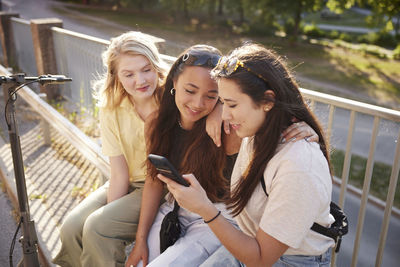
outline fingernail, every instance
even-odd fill
[[[285,143],[286,142],[286,138],[282,138],[281,141],[281,143]]]
[[[296,137],[294,137],[290,139],[289,142],[292,142],[296,140]]]
[[[311,137],[305,137],[305,141],[309,142],[310,138]]]

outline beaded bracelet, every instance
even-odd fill
[[[220,209],[217,214],[211,219],[207,221],[205,219],[204,222],[205,223],[207,224],[215,220],[221,213]]]

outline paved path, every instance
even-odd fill
[[[92,165],[54,129],[51,130],[52,142],[50,146],[44,145],[41,130],[39,116],[19,97],[17,103],[17,119],[22,149],[27,190],[31,214],[31,218],[34,220],[40,244],[47,259],[54,257],[60,247],[58,228],[62,222],[66,214],[76,206],[82,199],[99,185],[101,175],[97,169]],[[15,183],[11,153],[3,112],[0,117],[0,178],[5,179],[8,185],[9,194],[16,196]],[[0,225],[4,232],[15,232],[15,225],[10,215],[0,216]],[[8,251],[10,242],[1,242],[0,243],[0,251]],[[4,110],[4,99],[0,94],[0,110]],[[16,254],[15,258],[19,259],[20,255]],[[20,247],[20,243],[16,243],[16,247]],[[4,265],[0,263],[0,267],[9,265]]]

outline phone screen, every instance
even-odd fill
[[[150,154],[149,153],[148,158],[156,168],[158,172],[182,185],[187,186],[189,186],[189,184],[178,172],[175,168],[169,161],[168,159],[164,157],[159,155]]]

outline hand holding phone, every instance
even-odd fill
[[[148,158],[150,161],[156,168],[158,172],[167,177],[182,185],[187,186],[189,186],[189,184],[179,173],[175,168],[169,161],[168,159],[162,156],[153,154],[148,154]]]

